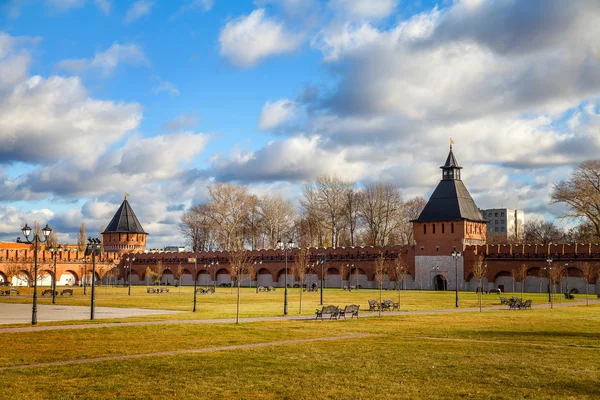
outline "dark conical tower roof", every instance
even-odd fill
[[[419,217],[414,222],[458,221],[462,220],[466,220],[478,222],[487,222],[485,221],[466,187],[460,178],[460,167],[457,162],[452,151],[452,147],[450,147],[450,152],[447,158],[445,165],[441,167],[444,172],[442,178]]]
[[[108,226],[103,233],[117,232],[120,233],[138,233],[147,234],[144,230],[127,200],[126,197],[123,202],[112,219]]]

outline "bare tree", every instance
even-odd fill
[[[158,259],[160,260],[157,260],[155,265],[153,269],[156,275],[156,282],[160,285],[163,275],[165,268],[162,260]]]
[[[47,239],[46,244],[46,249],[50,247],[56,248],[58,245],[58,240],[56,230],[52,230],[50,234]]]
[[[397,231],[398,244],[410,245],[414,245],[413,227],[412,220],[416,220],[420,215],[428,202],[421,196],[416,197],[412,198],[403,203],[402,208],[401,220],[398,226]]]
[[[589,305],[589,286],[595,274],[595,272],[592,266],[588,262],[584,262],[581,268],[582,277],[583,277],[586,283],[586,306]]]
[[[521,297],[523,300],[524,294],[524,289],[526,281],[528,274],[528,266],[525,264],[521,264],[518,270],[518,280],[520,281],[521,285]]]
[[[551,294],[550,298],[551,300],[551,308],[553,308],[554,298],[556,294],[556,285],[560,282],[562,275],[562,268],[559,267],[549,268],[548,274],[549,282],[550,282]]]
[[[388,243],[390,235],[396,228],[399,224],[402,218],[402,197],[400,191],[390,184],[374,183],[369,183],[361,193],[358,208],[359,215],[365,226],[370,244],[374,246],[382,246]]]
[[[475,260],[473,266],[472,272],[474,277],[478,282],[479,289],[478,292],[478,300],[480,311],[482,311],[482,300],[483,284],[483,280],[487,274],[487,266],[484,262],[483,256],[478,256]]]
[[[181,288],[182,284],[181,280],[184,272],[184,268],[181,262],[179,264],[178,262],[177,268],[175,272],[175,278],[178,280],[179,292],[181,292]]]
[[[258,198],[254,195],[250,195],[248,207],[248,214],[246,220],[246,225],[245,229],[246,235],[246,240],[250,245],[251,249],[253,250],[257,249],[259,236],[261,236],[260,227],[261,218],[260,216],[258,204],[259,203]]]
[[[251,267],[250,258],[250,252],[248,251],[240,243],[228,252],[228,258],[230,266],[230,276],[237,281],[237,295],[236,318],[236,324],[240,323],[239,322],[240,300],[240,285],[241,277],[248,274]]]
[[[589,160],[580,164],[573,172],[568,180],[556,183],[551,194],[551,203],[563,203],[568,206],[568,210],[564,216],[570,218],[581,219],[590,223],[593,227],[597,238],[600,238],[600,160]]]
[[[292,237],[291,233],[297,213],[291,201],[285,199],[281,196],[277,195],[264,195],[258,201],[258,212],[260,216],[260,224],[265,234],[267,241],[268,248],[275,248],[277,241],[284,237]]]
[[[343,215],[345,219],[349,232],[349,245],[353,247],[356,246],[356,232],[358,227],[359,219],[358,211],[359,193],[354,187],[350,187],[345,194],[346,200],[343,210]]]
[[[511,270],[512,286],[512,292],[515,293],[515,287],[516,283],[519,279],[519,272],[517,269],[513,269]]]
[[[547,245],[553,243],[559,242],[563,240],[564,234],[554,223],[538,219],[534,219],[526,222],[524,229],[525,239],[526,243]]]
[[[347,199],[346,194],[355,184],[342,180],[336,177],[325,175],[320,175],[313,184],[304,185],[303,190],[304,197],[301,201],[302,208],[305,215],[313,215],[330,234],[331,244],[334,248],[338,246],[338,238],[344,223],[344,210]]]
[[[420,289],[421,290],[423,290],[423,282],[425,278],[426,274],[425,270],[422,268],[418,270],[417,275],[419,279]]]
[[[292,269],[293,276],[297,277],[300,282],[300,297],[299,314],[303,313],[302,312],[302,297],[304,289],[305,276],[309,269],[310,253],[307,247],[301,248],[296,252]]]
[[[213,250],[213,237],[214,225],[212,220],[209,215],[210,211],[208,204],[202,203],[194,206],[183,213],[179,227],[181,232],[194,252],[205,251],[209,251]]]
[[[401,302],[401,291],[404,280],[408,273],[408,266],[403,256],[399,254],[397,258],[394,260],[393,267],[398,293],[398,310],[400,310]]]
[[[85,223],[82,222],[80,226],[79,232],[77,238],[77,246],[78,252],[83,255],[86,249],[86,236]]]
[[[339,270],[340,278],[340,288],[343,289],[344,284],[343,286],[344,279],[346,275],[347,269],[346,264],[342,263],[341,262]]]
[[[148,287],[149,281],[150,280],[152,280],[154,282],[156,282],[157,278],[157,274],[154,272],[150,266],[147,266],[145,273],[146,283]]]
[[[207,187],[211,200],[208,205],[209,209],[209,216],[215,224],[216,229],[216,233],[219,239],[220,247],[227,251],[243,237],[244,229],[252,199],[245,187],[231,184],[222,184],[218,183]]]
[[[383,283],[385,279],[386,275],[387,265],[387,261],[385,257],[381,251],[380,251],[378,255],[375,260],[375,279],[378,283],[379,287],[379,292],[380,296],[379,303],[380,304],[379,311],[379,316],[381,316],[381,305],[383,302],[382,297],[382,293]]]

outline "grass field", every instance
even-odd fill
[[[193,291],[192,287],[170,288],[170,292],[161,294],[148,294],[143,286],[132,288],[132,296],[127,296],[127,288],[119,287],[99,287],[96,291],[96,306],[115,307],[128,307],[184,311],[184,313],[169,315],[137,317],[130,320],[183,319],[207,319],[236,317],[236,288],[217,288],[217,294],[197,295],[197,313],[191,313],[193,300]],[[272,292],[256,292],[254,288],[241,288],[241,317],[280,316],[283,312],[283,288]],[[444,292],[411,290],[400,292],[401,309],[405,311],[448,309],[455,308],[455,294],[452,290]],[[359,304],[362,310],[368,309],[368,299],[379,300],[379,290],[363,289],[349,292],[338,289],[324,289],[324,305],[331,304],[342,306],[352,304]],[[288,289],[289,315],[314,315],[315,309],[320,307],[320,293],[303,292],[302,313],[299,313],[300,297],[299,289]],[[57,304],[66,305],[90,306],[90,289],[85,297],[82,288],[75,288],[75,295],[71,297],[57,297]],[[460,307],[478,307],[477,295],[472,292],[459,292]],[[31,303],[31,296],[26,296],[28,288],[20,288],[22,296],[12,297],[0,297],[0,302]],[[524,298],[533,300],[533,305],[548,303],[548,295],[544,293],[525,293]],[[499,296],[495,294],[482,295],[483,307],[500,306]],[[398,301],[398,291],[383,291],[383,299]],[[51,297],[38,297],[39,304],[51,304]],[[557,303],[567,301],[557,295],[555,299]],[[580,301],[586,295],[576,295]],[[521,298],[521,293],[514,294]],[[503,294],[510,297],[512,293]]]
[[[290,321],[195,325],[156,325],[11,333],[0,333],[3,350],[0,354],[0,398],[25,399],[139,398],[150,399],[177,398],[269,399],[474,398],[529,398],[538,399],[561,398],[600,399],[600,362],[600,305],[550,309],[544,308],[522,311],[495,310],[482,313],[476,312],[402,315],[342,321]],[[124,360],[112,360],[60,366],[41,366],[9,371],[3,367],[58,361],[78,360],[130,354],[150,354],[146,357]],[[209,348],[203,354],[151,355],[158,352]],[[334,338],[330,341],[269,344],[273,342],[317,338]],[[245,344],[263,344],[252,348],[219,348]],[[431,297],[431,304],[438,304],[433,294],[421,293]]]

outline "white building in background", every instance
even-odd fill
[[[487,222],[487,233],[489,238],[495,235],[506,236],[507,240],[518,242],[522,241],[524,237],[524,233],[525,215],[524,211],[505,208],[496,208],[492,209],[480,209],[481,213]]]

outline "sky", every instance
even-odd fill
[[[81,222],[85,222],[89,234],[96,234],[109,222],[126,194],[148,235],[148,248],[183,244],[178,225],[183,210],[207,198],[207,186],[218,181],[243,184],[254,194],[278,193],[297,202],[302,183],[326,173],[363,184],[374,181],[389,182],[401,189],[405,197],[429,196],[439,180],[451,137],[458,162],[464,167],[462,178],[480,208],[508,207],[526,210],[526,219],[542,217],[567,227],[576,222],[559,219],[565,209],[549,203],[553,183],[568,177],[575,165],[600,153],[600,1],[531,0],[525,1],[446,0],[436,1],[383,0],[0,0],[0,240],[15,240],[23,224],[37,221],[55,228],[61,241],[74,242]]]

